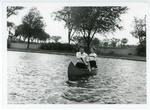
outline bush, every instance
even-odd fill
[[[46,44],[41,44],[40,49],[50,50],[54,50],[65,51],[76,51],[77,49],[76,48],[77,46],[76,45],[68,44],[54,43],[44,43]]]
[[[142,43],[138,45],[136,49],[137,51],[137,55],[142,56],[146,56],[146,44],[147,43],[143,42]]]
[[[128,55],[132,55],[133,54],[129,52]]]

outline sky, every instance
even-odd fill
[[[6,6],[4,7],[13,5],[16,6],[22,6],[26,7],[24,9],[19,11],[18,15],[14,15],[9,18],[8,21],[14,22],[16,26],[21,24],[22,17],[26,15],[31,7],[37,7],[37,8],[40,12],[41,16],[44,18],[44,22],[46,23],[45,31],[51,36],[60,36],[63,38],[59,41],[63,43],[64,43],[68,42],[67,31],[68,30],[64,27],[65,23],[62,21],[54,21],[54,19],[51,15],[52,12],[60,10],[65,6],[103,6],[127,6],[129,9],[126,13],[121,15],[121,22],[120,24],[125,28],[122,30],[118,30],[114,33],[112,34],[108,34],[107,37],[108,39],[113,38],[120,38],[118,39],[126,38],[128,39],[128,43],[126,44],[135,45],[138,43],[138,39],[133,37],[130,33],[132,31],[133,27],[132,28],[134,17],[142,18],[143,19],[146,14],[147,16],[148,11],[148,7],[147,4],[141,3],[129,3],[111,4],[106,4],[108,3],[102,4],[85,4],[87,3],[81,4],[74,4],[56,3],[20,3],[14,4],[16,3],[10,4],[12,3],[8,3],[4,5]],[[99,34],[95,34],[97,35],[95,36],[101,40],[107,38]]]

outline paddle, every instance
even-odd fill
[[[88,68],[90,72],[91,70],[90,61],[89,63],[88,61]]]
[[[90,66],[88,63],[88,70],[91,71]],[[86,65],[86,64],[82,58],[80,58],[85,65]]]
[[[88,68],[90,72],[91,70],[91,68],[89,60],[88,62]],[[89,55],[88,54],[88,56],[89,56]]]

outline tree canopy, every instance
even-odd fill
[[[52,36],[51,38],[55,43],[59,43],[58,42],[61,38],[61,36]]]
[[[7,25],[8,33],[8,38],[12,38],[13,36],[12,30],[15,26],[16,25],[12,22],[7,21]]]
[[[86,45],[86,42],[84,38],[80,36],[74,36],[72,39],[73,42],[78,45]],[[91,42],[90,46],[95,47],[96,46],[100,46],[102,42],[97,38],[93,38],[92,42]]]
[[[120,40],[121,39],[113,38],[111,40],[110,38],[111,44],[113,47],[116,47],[117,44]]]
[[[25,39],[24,40],[27,38],[28,32],[27,30],[26,32],[26,27],[22,24],[18,26],[17,25],[15,32],[15,36],[21,36]]]
[[[17,15],[19,10],[21,10],[25,8],[21,6],[7,6],[7,18],[8,18],[12,15]]]
[[[37,10],[38,9],[34,7],[32,8],[31,8],[27,14],[22,18],[22,24],[20,26],[22,29],[19,30],[23,33],[20,33],[24,35],[28,38],[28,43],[27,48],[29,48],[30,39],[33,38],[33,39],[35,38],[39,38],[41,40],[45,39],[46,36],[48,36],[47,33],[44,32],[45,23],[44,25],[43,21],[43,17],[39,14],[41,13]],[[42,39],[41,37],[42,35]]]
[[[121,42],[124,46],[128,41],[128,39],[126,38],[122,38]]]
[[[143,43],[141,42],[146,39],[146,17],[145,15],[144,19],[137,19],[139,18],[135,17],[133,23],[134,27],[133,25],[133,31],[132,29],[131,33],[134,37],[139,39],[139,43]]]
[[[121,21],[120,16],[126,12],[128,8],[127,7],[115,6],[106,6],[104,7],[64,7],[64,11],[67,13],[69,13],[69,21],[65,20],[64,21],[66,22],[66,26],[69,27],[70,27],[71,24],[71,28],[75,30],[80,32],[85,40],[87,44],[87,48],[89,51],[91,41],[92,41],[96,33],[102,34],[110,32],[114,32],[118,29],[122,29],[122,26],[119,25],[120,21]],[[65,9],[70,9],[66,11]],[[60,15],[62,18],[62,14]],[[62,12],[62,10],[60,11]]]
[[[7,6],[7,18],[8,18],[12,15],[17,15],[19,10],[21,10],[25,8],[21,6]],[[12,38],[13,34],[12,35],[12,30],[15,26],[15,24],[13,22],[7,21],[8,34],[8,38]]]

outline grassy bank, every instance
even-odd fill
[[[8,49],[8,51],[13,51],[26,52],[41,53],[51,54],[66,55],[70,55],[74,56],[75,54],[75,52],[61,51],[46,50],[36,49]],[[138,61],[142,61],[146,62],[146,57],[135,56],[129,55],[111,55],[107,54],[109,55],[98,55],[98,57],[103,58],[109,58],[118,59],[131,60]]]

